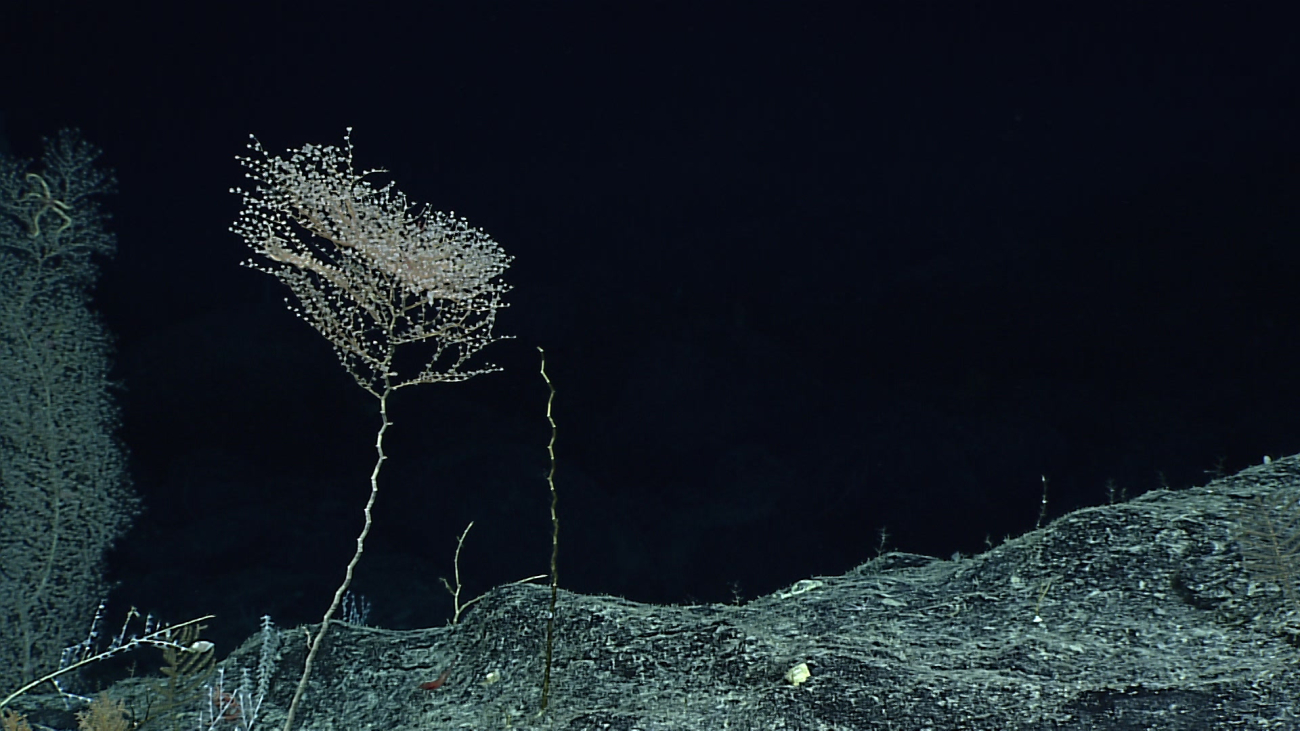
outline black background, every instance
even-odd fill
[[[228,229],[238,210],[239,155],[252,132],[275,154],[304,143],[337,144],[352,125],[358,167],[384,167],[411,198],[468,217],[515,257],[498,332],[515,337],[482,354],[506,370],[464,383],[405,390],[395,396],[374,531],[353,587],[372,601],[371,624],[397,628],[441,625],[452,605],[438,578],[450,575],[456,535],[474,519],[461,559],[467,596],[547,569],[546,398],[535,347],[544,346],[557,395],[562,587],[652,602],[735,601],[859,564],[885,547],[941,556],[976,552],[1034,527],[1046,475],[1049,516],[1166,486],[1176,490],[1298,448],[1300,213],[1296,23],[1274,3],[983,4],[979,3],[612,3],[138,4],[17,3],[3,10],[3,133],[13,154],[38,156],[41,136],[78,126],[117,172],[120,192],[108,200],[120,254],[106,265],[96,301],[117,339],[125,438],[145,510],[110,558],[117,611],[134,604],[174,622],[208,612],[224,651],[249,634],[263,612],[285,625],[319,620],[353,547],[374,455],[375,403],[345,375],[323,338],[285,311],[280,284],[239,264],[250,252]]]

